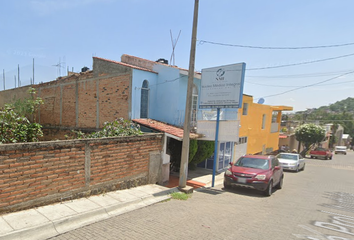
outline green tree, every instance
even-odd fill
[[[311,124],[304,124],[300,126],[295,129],[295,134],[296,140],[297,140],[303,144],[306,150],[313,144],[321,142],[324,139],[325,135],[325,130],[320,126],[313,124],[309,123]]]

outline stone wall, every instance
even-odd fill
[[[108,191],[117,190],[161,181],[161,153],[163,142],[163,134],[148,134],[140,136],[99,139],[91,139],[14,144],[6,144],[0,145],[0,213],[20,210],[69,199],[79,198]]]

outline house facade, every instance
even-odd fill
[[[169,65],[166,60],[152,61],[124,54],[120,62],[97,57],[93,57],[93,69],[89,71],[83,71],[79,73],[71,73],[65,77],[61,77],[53,81],[32,86],[44,101],[35,118],[43,127],[45,134],[45,140],[62,139],[72,130],[93,131],[102,128],[105,122],[121,118],[135,120],[140,124],[144,123],[148,127],[155,127],[150,121],[137,121],[141,119],[150,119],[159,122],[159,127],[154,130],[168,129],[168,125],[182,127],[184,122],[188,77],[188,70]],[[282,111],[292,110],[292,107],[280,106],[272,106],[253,103],[253,96],[243,95],[243,104],[241,109],[222,109],[220,126],[233,138],[227,139],[221,139],[218,145],[218,154],[217,169],[221,170],[227,167],[230,162],[245,154],[268,153],[278,148],[280,123]],[[198,110],[201,85],[201,74],[195,72],[193,82],[191,124],[194,131],[198,133],[198,123],[208,124],[207,129],[215,129],[215,119],[213,115],[215,111],[206,109]],[[164,144],[162,156],[164,165],[165,177],[168,175],[169,163],[167,144],[170,140],[182,141],[181,135],[162,130],[165,134]],[[0,105],[12,99],[24,96],[28,87],[24,87],[3,91],[0,97]],[[211,168],[213,159],[208,159],[202,167]],[[205,140],[203,131],[197,139]],[[161,123],[167,125],[161,127]]]
[[[279,149],[279,136],[282,112],[285,111],[290,111],[294,108],[287,106],[273,106],[255,103],[253,97],[249,95],[243,94],[242,108],[238,109],[237,115],[239,120],[237,121],[239,129],[238,130],[238,141],[236,142],[231,141],[227,142],[219,142],[218,155],[216,166],[217,170],[221,171],[229,166],[229,162],[235,161],[244,154],[268,154]],[[204,162],[199,164],[198,167],[212,168],[214,156],[212,156]]]
[[[243,104],[241,109],[239,109],[240,123],[239,137],[240,139],[238,144],[242,149],[241,153],[254,154],[266,154],[278,150],[279,142],[279,136],[282,112],[283,111],[292,111],[294,108],[287,106],[273,106],[256,103],[253,102],[253,96],[243,94]]]
[[[163,61],[156,62],[127,55],[122,55],[121,62],[95,57],[93,57],[93,70],[77,73],[72,73],[68,76],[61,77],[53,81],[32,86],[36,91],[37,96],[42,98],[44,103],[40,108],[35,118],[44,128],[46,136],[43,140],[58,139],[65,139],[64,135],[73,130],[93,131],[103,127],[104,122],[112,121],[118,118],[130,119],[149,118],[177,126],[183,126],[187,84],[188,80],[188,71],[167,64]],[[0,99],[1,106],[12,100],[28,96],[27,91],[28,87],[22,87],[1,92]],[[198,89],[200,88],[201,74],[196,73],[194,78],[193,99],[193,111],[197,108]],[[195,113],[192,117],[192,122],[196,123]]]

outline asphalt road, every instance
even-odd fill
[[[192,193],[192,197],[186,201],[174,200],[160,203],[84,227],[52,238],[56,240],[71,239],[221,239],[239,239],[243,240],[264,239],[288,239],[337,240],[354,239],[354,152],[349,150],[347,155],[334,155],[333,160],[306,159],[306,166],[304,171],[297,173],[285,172],[284,185],[283,189],[275,191],[271,197],[266,197],[254,190],[240,189],[224,190],[222,185]]]

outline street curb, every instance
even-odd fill
[[[110,206],[104,207],[100,207],[94,210],[63,218],[58,220],[50,221],[46,223],[28,228],[10,232],[0,236],[0,240],[44,240],[64,233],[84,226],[116,216],[145,207],[151,205],[171,199],[171,193],[178,191],[178,188],[173,188],[157,193],[153,194],[150,196],[144,197],[128,202],[116,204]]]

